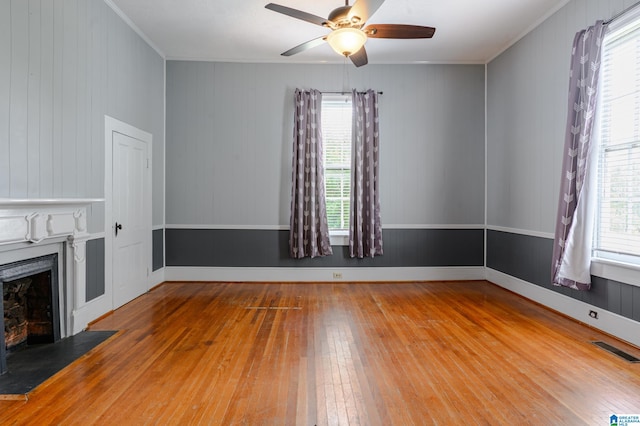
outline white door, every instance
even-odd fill
[[[150,248],[148,243],[151,232],[151,225],[146,215],[147,207],[145,198],[149,195],[150,188],[146,188],[149,170],[148,165],[148,148],[147,143],[139,139],[117,132],[113,132],[113,193],[112,216],[113,246],[113,309],[117,308],[148,291],[148,275]]]

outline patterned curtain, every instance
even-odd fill
[[[354,116],[353,125],[352,173],[351,182],[351,204],[349,238],[350,257],[371,257],[383,254],[382,230],[380,215],[379,180],[379,135],[378,94],[371,89],[364,93],[359,93],[353,90],[353,99]]]
[[[295,97],[295,107],[293,149],[292,172],[292,187],[289,246],[291,258],[298,258],[332,255],[329,235],[325,201],[322,138],[320,125],[321,121],[321,94],[318,90],[303,91],[296,88]]]
[[[598,21],[595,25],[577,33],[575,37],[572,51],[567,122],[563,155],[563,165],[552,261],[552,281],[554,285],[567,287],[579,290],[589,290],[591,286],[590,265],[592,244],[594,211],[592,207],[595,195],[591,184],[596,172],[592,166],[592,161],[595,157],[595,134],[593,130],[595,126],[599,75],[601,59],[601,47],[606,26],[602,21]]]

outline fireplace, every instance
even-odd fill
[[[4,331],[4,341],[0,346],[0,374],[4,374],[7,370],[6,359],[11,353],[29,345],[53,343],[61,339],[60,329],[58,269],[58,254],[49,255],[23,260],[0,266],[0,282],[3,292],[3,303],[0,307],[0,322]]]
[[[5,330],[9,325],[10,333],[9,340],[0,345],[0,370],[8,353],[22,345],[34,344],[39,341],[48,342],[72,336],[86,328],[89,322],[106,313],[112,306],[110,292],[87,302],[86,291],[86,241],[91,237],[87,231],[87,207],[104,199],[0,199],[0,279],[3,289],[3,299],[7,299],[7,304],[3,304],[1,317]],[[40,305],[34,315],[29,311],[35,305]],[[5,311],[9,312],[9,317],[4,316]],[[5,292],[5,283],[9,284]]]

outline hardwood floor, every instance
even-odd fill
[[[322,283],[314,284],[165,283],[90,326],[92,330],[122,330],[118,334],[34,390],[26,401],[0,401],[0,424],[126,425],[133,424],[309,425],[406,425],[455,424],[474,425],[608,424],[610,414],[640,414],[640,363],[629,363],[589,343],[601,339],[640,358],[639,350],[534,304],[489,283],[480,281],[377,284]]]

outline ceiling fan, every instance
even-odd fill
[[[265,7],[273,11],[331,29],[328,35],[305,42],[282,53],[281,56],[291,56],[322,44],[326,41],[339,54],[350,58],[357,68],[368,63],[367,54],[364,45],[368,38],[407,39],[432,38],[436,28],[414,25],[384,24],[374,24],[365,26],[366,22],[382,4],[385,0],[357,0],[351,7],[346,0],[345,5],[334,9],[326,19],[306,12],[269,2]]]

